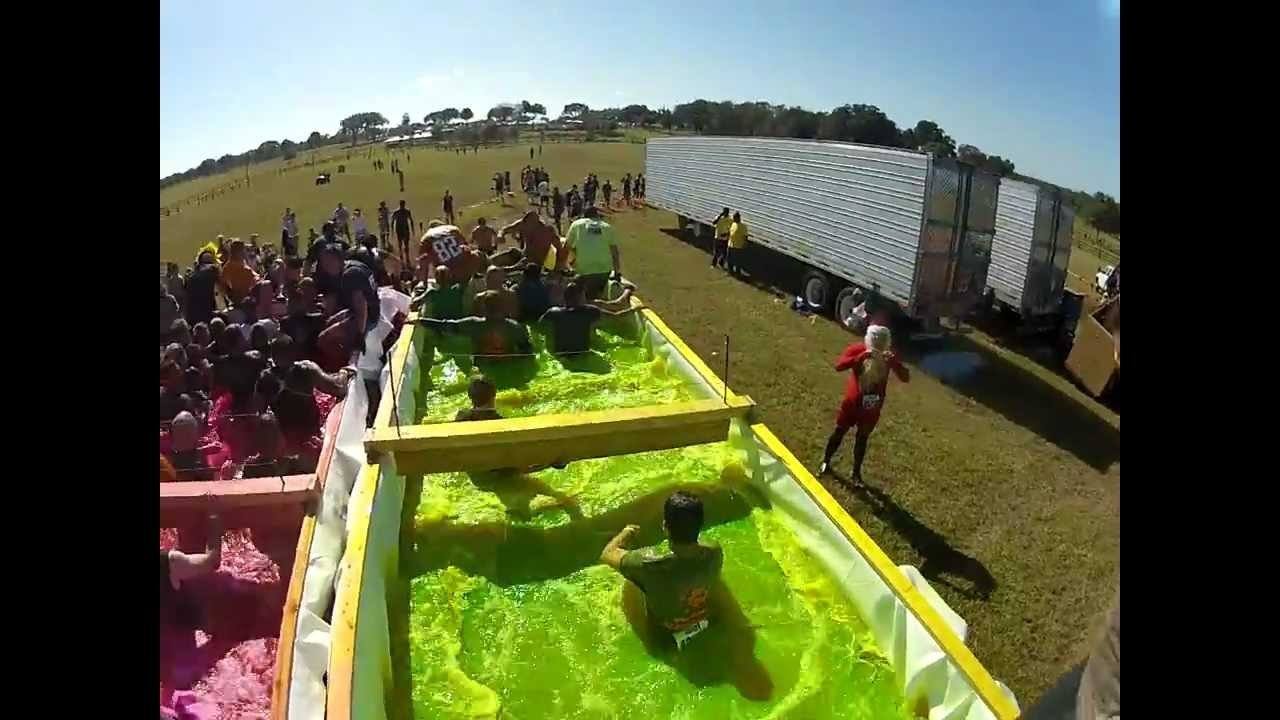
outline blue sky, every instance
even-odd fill
[[[343,116],[374,109],[396,123],[405,111],[415,120],[438,108],[471,106],[480,116],[493,104],[524,99],[545,104],[553,117],[566,102],[581,101],[595,107],[643,103],[655,108],[696,99],[766,100],[824,110],[846,102],[876,104],[902,127],[923,119],[936,120],[952,137],[1015,161],[1018,171],[1073,188],[1119,194],[1119,0],[1067,2],[930,1],[891,3],[821,0],[799,3],[714,0],[630,3],[547,0],[529,3],[437,2],[274,2],[162,0],[160,10],[160,176],[191,168],[205,158],[241,152],[268,139],[303,140],[313,129],[333,134]]]

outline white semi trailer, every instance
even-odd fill
[[[987,282],[989,300],[1019,314],[1027,321],[1061,314],[1067,268],[1071,252],[1074,211],[1061,192],[1022,181],[1003,179],[1001,183]]]
[[[646,200],[650,205],[678,214],[682,227],[691,222],[704,233],[724,206],[741,213],[750,230],[750,241],[795,259],[806,267],[797,291],[809,306],[848,324],[867,289],[896,302],[907,315],[932,324],[938,317],[959,317],[980,302],[987,280],[1000,179],[964,163],[907,150],[829,141],[733,137],[651,138],[646,145]]]

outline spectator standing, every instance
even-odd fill
[[[558,186],[554,186],[552,194],[552,213],[557,233],[562,232],[561,227],[561,219],[565,209],[565,199]]]
[[[216,290],[220,283],[220,271],[213,252],[206,250],[200,253],[186,281],[186,301],[183,307],[185,317],[190,325],[209,322],[214,316],[216,309]]]
[[[390,232],[390,211],[386,204],[385,200],[379,202],[377,214],[379,237],[380,243],[385,250],[391,251],[389,240]]]
[[[361,242],[368,234],[367,221],[359,207],[354,210],[352,222],[355,235],[354,239],[356,243]]]
[[[730,227],[729,234],[727,260],[727,270],[735,275],[741,273],[741,260],[747,246],[748,232],[747,224],[741,220],[740,212],[734,212],[733,217],[733,222]]]
[[[455,224],[454,204],[452,195],[448,189],[446,189],[442,201],[442,205],[443,213],[449,224]]]
[[[351,237],[350,230],[350,212],[339,202],[333,214],[332,220],[335,224],[335,230],[339,233],[349,238]]]
[[[631,205],[632,189],[630,173],[624,175],[622,182],[622,192],[623,204],[628,207]]]
[[[397,240],[397,245],[402,261],[406,263],[411,262],[412,258],[410,243],[410,236],[414,227],[412,213],[407,209],[405,200],[399,200],[399,209],[392,214],[391,220]]]
[[[298,231],[296,215],[291,208],[287,208],[282,216],[281,237],[281,246],[284,253],[287,257],[292,257],[298,254],[297,240],[298,238]]]
[[[606,208],[612,208],[611,201],[613,187],[610,180],[606,179],[601,189],[603,193]]]
[[[714,229],[713,252],[711,263],[712,268],[717,266],[727,269],[726,265],[730,232],[733,222],[730,216],[730,211],[727,207],[722,209],[722,213],[714,220]]]

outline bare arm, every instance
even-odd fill
[[[610,245],[610,251],[612,259],[613,272],[621,276],[620,265],[620,254],[617,245]]]
[[[639,527],[635,525],[628,525],[613,538],[605,547],[600,557],[601,562],[616,570],[620,569],[620,565],[623,557],[627,551],[623,546],[627,541],[639,531]]]
[[[169,557],[170,577],[179,584],[186,580],[214,573],[221,563],[222,527],[219,516],[211,514],[208,519],[209,527],[205,553],[189,555],[178,551],[171,551]]]
[[[627,287],[619,298],[611,301],[597,300],[590,303],[603,312],[613,316],[620,316],[634,311],[640,309],[640,306],[632,307],[630,302],[633,292],[633,288]]]
[[[346,396],[350,380],[357,375],[357,371],[350,366],[342,368],[334,374],[327,373],[315,363],[309,360],[301,360],[294,363],[307,368],[313,379],[314,384],[317,389],[331,396],[341,399]]]

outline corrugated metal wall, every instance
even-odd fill
[[[1014,308],[1022,309],[1024,290],[1026,285],[1036,224],[1039,188],[1034,185],[1018,181],[1003,179],[1000,184],[999,197],[995,218],[995,234],[992,242],[991,259],[986,284],[994,290],[996,298]]]
[[[752,240],[865,287],[878,286],[881,293],[904,304],[909,303],[921,230],[928,157],[920,153],[833,142],[763,138],[700,137],[650,139],[646,146],[647,199],[650,204],[709,224],[724,206],[742,213]]]

